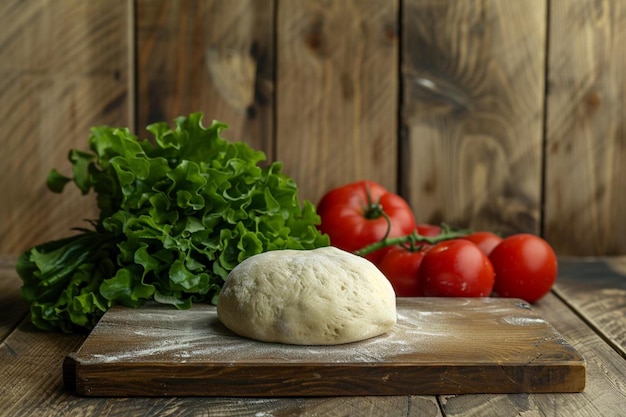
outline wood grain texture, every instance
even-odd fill
[[[445,416],[456,416],[497,417],[505,415],[518,415],[591,416],[598,417],[622,415],[626,407],[626,386],[623,379],[626,374],[626,361],[589,327],[572,311],[553,294],[548,294],[545,298],[539,301],[535,306],[539,313],[554,326],[580,353],[586,359],[587,369],[587,384],[584,392],[573,394],[535,395],[496,395],[446,396],[439,398]]]
[[[160,305],[146,306],[140,309],[114,308],[107,312],[78,351],[68,356],[64,365],[65,383],[80,395],[95,396],[227,396],[264,397],[440,394],[538,392],[580,392],[585,386],[585,368],[583,360],[553,328],[525,303],[515,299],[469,299],[405,298],[398,300],[398,324],[385,335],[355,343],[332,346],[303,346],[258,342],[235,335],[220,323],[214,306],[197,305],[191,310],[180,311]]]
[[[64,335],[40,332],[33,327],[29,321],[25,321],[0,344],[0,393],[4,399],[0,409],[0,416],[37,416],[52,415],[51,408],[58,407],[65,408],[64,400],[72,399],[70,393],[63,389],[60,367],[64,353],[78,347],[83,340],[82,336],[74,335]],[[79,411],[79,415],[88,415],[88,407]]]
[[[547,106],[547,143],[545,221],[545,234],[561,255],[613,255],[626,253],[626,220],[623,215],[626,210],[626,193],[623,188],[626,175],[626,110],[626,51],[623,46],[626,39],[626,2],[605,0],[601,1],[583,0],[575,2],[550,2],[550,49]]]
[[[27,304],[20,299],[20,288],[22,283],[14,269],[13,264],[4,263],[0,263],[0,306],[2,306],[0,314],[0,342],[4,340],[7,336],[27,314],[28,308]]]
[[[397,108],[398,80],[397,71],[398,49],[398,0],[336,1],[278,1],[277,42],[277,107],[276,111],[277,159],[285,162],[285,170],[296,179],[303,198],[316,202],[331,188],[361,179],[375,180],[391,190],[396,190],[397,166]]]
[[[194,112],[204,112],[206,126],[214,119],[227,123],[231,128],[223,134],[230,140],[245,141],[256,149],[265,151],[270,159],[273,155],[274,55],[273,34],[274,0],[184,0],[138,0],[136,10],[137,41],[138,129],[142,130],[149,123],[160,121],[171,121],[176,117]]]
[[[0,254],[16,255],[31,245],[71,234],[70,227],[86,226],[83,219],[97,217],[94,198],[83,197],[71,186],[60,196],[52,194],[45,185],[48,172],[55,167],[68,176],[71,167],[66,157],[70,148],[86,149],[90,126],[102,124],[129,124],[129,38],[129,6],[126,0],[87,2],[79,0],[25,2],[9,0],[0,5],[0,78],[2,129],[0,152],[5,157],[0,169]]]
[[[559,275],[555,290],[558,295],[581,314],[589,325],[596,329],[599,334],[626,359],[626,258],[618,258],[614,260],[607,259],[603,260],[573,260],[569,262],[561,263]]]
[[[4,399],[0,406],[0,416],[98,416],[158,415],[181,416],[253,416],[257,415],[288,416],[294,415],[311,416],[327,415],[332,416],[358,415],[366,417],[375,416],[441,416],[436,396],[428,396],[307,398],[185,398],[181,397],[159,398],[114,398],[76,397],[62,387],[61,366],[62,358],[80,346],[84,340],[79,336],[68,336],[36,331],[29,323],[21,323],[0,347],[0,393]],[[578,314],[553,295],[549,295],[534,306],[540,315],[553,324],[559,332],[571,342],[587,361],[587,385],[583,393],[569,394],[505,394],[442,396],[439,400],[447,416],[557,415],[580,417],[621,415],[626,406],[624,378],[626,371],[623,358],[579,318]],[[617,259],[607,262],[613,272],[626,273],[626,261]],[[598,272],[588,283],[602,285],[602,270],[591,267]],[[0,303],[0,317],[4,316],[6,304]],[[565,279],[559,283],[558,290],[562,290],[567,283]],[[570,292],[576,297],[575,290],[583,288],[576,284]],[[565,259],[559,263],[565,266],[570,260]]]
[[[624,50],[626,6],[622,0],[583,0],[572,2],[541,0],[349,0],[332,2],[325,0],[128,0],[92,1],[70,0],[5,0],[0,7],[0,114],[3,120],[0,153],[11,156],[0,167],[0,255],[15,256],[32,245],[72,234],[70,227],[85,226],[83,219],[98,216],[93,196],[83,197],[72,185],[59,197],[45,188],[46,175],[54,167],[69,175],[68,150],[85,147],[91,125],[132,126],[143,137],[146,124],[197,111],[205,113],[205,123],[218,118],[232,127],[223,134],[266,152],[269,160],[281,160],[301,189],[301,197],[316,202],[329,188],[367,177],[403,194],[412,205],[419,221],[490,230],[504,234],[520,232],[542,233],[560,255],[626,255],[624,172],[626,164],[625,92],[626,56]]]
[[[543,104],[546,23],[546,0],[515,1],[499,0],[478,1],[454,0],[408,0],[403,3],[402,24],[402,106],[401,169],[403,173],[402,193],[407,197],[419,221],[437,223],[443,221],[456,226],[490,230],[504,234],[539,231],[541,195]]]
[[[6,283],[17,283],[17,279],[8,279],[12,273],[1,269],[0,286],[4,298],[0,299],[0,320],[13,330],[5,340],[3,335],[0,345],[0,394],[3,400],[0,406],[0,416],[14,417],[101,416],[105,417],[142,415],[203,416],[209,415],[217,417],[270,415],[275,416],[334,416],[357,415],[365,417],[373,417],[384,415],[389,417],[424,416],[441,417],[436,397],[415,396],[314,398],[291,398],[287,399],[267,398],[249,398],[244,401],[236,398],[191,398],[185,397],[171,398],[89,398],[75,396],[63,386],[61,365],[67,353],[77,350],[84,341],[84,337],[79,335],[62,335],[57,333],[37,331],[27,320],[22,321],[14,308],[18,301],[14,286]]]

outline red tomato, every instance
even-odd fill
[[[428,245],[425,245],[420,251],[411,251],[399,246],[393,246],[388,248],[382,257],[378,262],[377,266],[391,283],[398,297],[413,297],[420,296],[418,281],[418,271]]]
[[[557,277],[557,258],[551,246],[544,240],[536,235],[528,234],[517,234],[506,238],[497,246],[493,250],[489,256],[496,274],[494,290],[501,297],[521,298],[530,303],[534,303],[549,292]]]
[[[493,268],[486,255],[476,245],[469,241],[461,239],[452,239],[440,242],[427,251],[422,260],[419,271],[419,284],[422,295],[427,296],[476,297],[486,297],[491,294],[494,283],[494,273]]]
[[[332,245],[349,252],[353,252],[383,239],[387,233],[388,227],[388,221],[385,216],[389,219],[391,226],[387,237],[397,237],[410,234],[415,230],[416,225],[413,213],[407,202],[400,196],[388,191],[380,185],[371,181],[359,181],[333,189],[324,195],[317,206],[317,212],[321,218],[320,230],[328,235]],[[375,263],[384,252],[380,250],[364,256]]]
[[[497,246],[503,239],[499,236],[493,233],[486,231],[478,231],[480,232],[475,232],[463,237],[463,239],[468,240],[472,242],[478,246],[486,255],[489,255],[495,246]]]
[[[422,236],[429,237],[436,236],[440,234],[441,232],[441,227],[436,225],[426,224],[418,224],[416,227],[418,234]]]

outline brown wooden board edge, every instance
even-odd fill
[[[565,362],[557,366],[526,364],[526,371],[510,365],[493,365],[485,366],[432,364],[422,365],[397,363],[389,364],[305,364],[295,369],[291,366],[276,364],[245,364],[245,367],[230,363],[209,364],[199,363],[177,364],[176,368],[167,363],[149,362],[134,364],[125,371],[126,383],[120,384],[119,366],[115,364],[92,364],[82,363],[73,354],[69,354],[62,365],[65,386],[78,395],[110,397],[159,396],[219,396],[242,397],[280,397],[434,395],[525,393],[568,393],[583,392],[586,380],[586,363],[577,361]],[[487,388],[482,382],[486,377],[491,383]],[[475,388],[482,385],[482,389]]]

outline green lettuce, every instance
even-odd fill
[[[261,252],[283,249],[311,249],[329,245],[328,237],[320,233],[316,227],[320,220],[313,205],[307,201],[300,203],[296,183],[282,172],[282,164],[278,162],[260,166],[266,155],[242,142],[228,142],[219,133],[228,126],[215,120],[209,128],[202,126],[202,113],[193,113],[186,117],[178,117],[173,128],[163,121],[146,127],[154,138],[140,140],[125,128],[93,127],[88,141],[90,152],[71,150],[72,177],[67,177],[53,169],[46,182],[51,191],[60,192],[72,181],[84,194],[96,192],[100,218],[92,221],[93,229],[80,229],[77,235],[35,246],[20,255],[16,269],[23,282],[22,297],[30,306],[32,321],[38,328],[68,332],[91,329],[106,310],[116,303],[136,308],[151,299],[184,310],[196,302],[216,303],[222,285],[229,272],[244,259]]]

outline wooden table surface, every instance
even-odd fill
[[[587,384],[584,392],[572,394],[513,394],[374,397],[294,398],[213,398],[205,397],[183,398],[86,398],[75,396],[63,387],[62,362],[68,353],[77,350],[85,336],[40,332],[30,324],[26,306],[19,298],[20,281],[10,261],[0,260],[0,416],[122,416],[145,415],[192,416],[199,415],[222,416],[226,415],[259,416],[319,415],[394,416],[618,416],[626,414],[626,257],[595,259],[561,259],[559,276],[555,290],[535,305],[540,315],[553,325],[578,351],[587,362]]]

